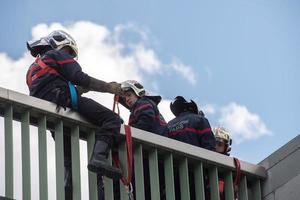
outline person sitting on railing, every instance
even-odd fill
[[[76,42],[68,33],[58,30],[50,33],[47,37],[43,37],[37,40],[27,42],[27,47],[33,57],[37,58],[29,68],[26,76],[29,89],[30,95],[39,98],[56,103],[58,112],[60,107],[69,107],[75,110],[87,119],[92,123],[100,127],[96,132],[95,141],[93,152],[88,164],[88,170],[99,174],[101,180],[101,174],[110,178],[117,179],[121,178],[122,174],[120,169],[112,166],[107,159],[108,153],[112,146],[117,143],[120,133],[121,120],[119,116],[107,108],[89,98],[80,96],[82,92],[86,92],[89,90],[101,92],[105,92],[119,95],[123,94],[119,83],[113,82],[109,83],[99,80],[88,75],[82,71],[81,67],[76,60],[78,53]],[[64,141],[65,163],[70,163],[71,155],[67,155],[70,150],[70,137],[66,137]],[[65,174],[71,174],[71,168],[69,165]],[[73,186],[68,177],[65,186],[69,185]],[[80,90],[79,94],[73,84],[77,85]],[[72,189],[65,192],[72,194]]]
[[[215,138],[212,131],[208,120],[204,117],[203,112],[199,114],[198,108],[195,102],[191,100],[191,102],[187,102],[182,96],[177,96],[174,101],[170,103],[170,108],[172,112],[175,116],[175,118],[168,122],[168,130],[169,128],[168,136],[171,138],[193,145],[204,148],[210,150],[215,151]]]
[[[121,104],[130,110],[130,115],[128,125],[137,128],[154,133],[159,135],[166,136],[167,128],[167,124],[164,119],[159,110],[157,105],[161,102],[161,96],[150,96],[146,95],[146,92],[143,86],[138,82],[133,80],[129,80],[121,83],[121,87],[124,93],[123,97],[121,96],[119,100]]]

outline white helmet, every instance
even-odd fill
[[[57,30],[52,32],[45,38],[51,46],[52,48],[57,50],[61,49],[66,46],[70,47],[72,50],[72,52],[70,52],[72,57],[77,58],[78,56],[78,50],[77,45],[75,41],[69,34],[64,31],[60,30]]]
[[[225,142],[226,148],[225,152],[228,156],[231,149],[232,139],[231,140],[230,135],[228,131],[223,127],[219,127],[217,128],[213,128],[213,132],[215,136],[216,140],[220,139]]]
[[[136,95],[140,97],[144,96],[146,93],[146,92],[143,86],[138,82],[134,80],[128,80],[121,83],[121,89],[125,92],[129,90],[133,90]]]

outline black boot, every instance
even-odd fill
[[[122,171],[118,168],[112,166],[109,162],[107,158],[108,157],[108,153],[110,149],[109,144],[104,141],[98,140],[96,140],[94,146],[93,153],[90,160],[88,164],[88,169],[93,172],[98,173],[102,175],[106,176],[113,179],[120,179],[122,176]]]

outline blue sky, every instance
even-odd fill
[[[149,90],[157,92],[168,101],[178,95],[182,95],[197,102],[200,107],[207,111],[207,116],[212,126],[223,125],[228,125],[232,130],[234,142],[232,154],[246,161],[257,163],[300,133],[299,123],[297,115],[300,111],[299,77],[300,71],[300,1],[289,1],[278,0],[268,1],[235,1],[231,0],[225,1],[143,1],[102,1],[98,0],[92,1],[35,1],[31,0],[17,1],[3,0],[0,7],[0,22],[1,26],[0,37],[0,63],[6,67],[4,73],[13,73],[19,69],[4,65],[11,62],[15,64],[23,57],[26,50],[25,42],[33,37],[32,29],[43,23],[48,27],[38,29],[46,31],[55,21],[65,27],[70,27],[78,22],[83,21],[103,27],[112,35],[118,37],[117,43],[126,46],[119,51],[123,59],[128,55],[139,55],[141,49],[151,58],[145,63],[139,62],[139,73],[131,75],[127,72],[126,78],[138,78]],[[2,81],[0,87],[6,87],[11,83]],[[10,88],[27,93],[21,87]],[[146,63],[151,65],[153,69],[147,69]],[[81,48],[79,55],[85,48]],[[118,82],[122,78],[117,76]],[[83,36],[86,31],[82,30]]]

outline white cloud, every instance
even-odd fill
[[[49,25],[45,24],[39,24],[32,28],[32,38],[27,39],[36,39],[44,36],[54,30],[59,29],[65,30],[73,36],[78,44],[79,52],[79,62],[84,72],[96,78],[106,81],[115,81],[120,82],[125,80],[132,79],[142,82],[146,76],[161,72],[163,67],[169,65],[161,62],[153,49],[146,47],[147,37],[147,33],[138,29],[136,26],[124,26],[120,25],[111,31],[105,27],[88,21],[80,21],[65,27],[59,23],[53,23]],[[0,74],[0,87],[1,87],[28,94],[28,90],[25,77],[28,68],[34,60],[28,52],[25,52],[22,57],[15,60],[10,58],[6,53],[0,52],[0,64],[2,71]],[[172,63],[173,68],[167,70],[178,72],[191,83],[195,85],[196,81],[194,74],[189,66],[185,65],[178,59]],[[113,96],[109,94],[104,94],[92,92],[87,95],[109,108],[112,108],[112,102]],[[130,28],[139,33],[141,39],[135,43],[128,44],[120,39],[125,29],[130,31]],[[169,109],[169,105],[170,101],[164,99],[159,106],[163,115],[168,122],[173,116]],[[49,186],[55,185],[53,166],[54,160],[49,163]],[[87,182],[87,175],[86,162],[84,159],[85,154],[81,153],[84,163],[82,170],[82,180]],[[128,119],[129,113],[124,107],[120,106],[122,117],[126,123]],[[87,187],[83,187],[82,192],[87,199],[88,195]],[[48,194],[55,194],[55,187],[50,187]],[[50,137],[48,142],[49,148],[53,147],[53,141]],[[48,151],[49,155],[49,159],[53,159],[54,154],[50,154],[54,151]],[[0,189],[4,189],[3,182],[0,182]],[[19,190],[16,190],[16,196],[20,196]],[[36,141],[37,136],[33,134],[33,140]],[[37,155],[36,147],[34,151],[32,155]],[[3,171],[3,166],[0,164],[0,171]],[[37,167],[37,162],[32,164]],[[51,198],[56,199],[55,195]],[[126,54],[123,53],[126,48]],[[3,150],[0,154],[2,157]]]
[[[240,143],[246,140],[250,140],[259,138],[266,135],[270,135],[271,133],[267,128],[266,126],[259,116],[258,114],[252,113],[244,106],[233,102],[221,108],[221,116],[219,120],[219,125],[223,126],[229,130],[230,131],[235,142]]]
[[[24,93],[28,93],[25,91],[27,91],[26,78],[25,78],[28,66],[31,64],[31,59],[28,53],[25,53],[22,58],[21,58],[17,60],[13,60],[4,53],[0,53],[0,64],[2,72],[1,74],[0,72],[0,87],[4,87],[5,88],[19,91]]]
[[[191,67],[187,65],[186,65],[176,58],[174,58],[170,66],[173,69],[180,75],[184,77],[187,81],[193,85],[195,85],[197,82],[196,78],[195,73]]]
[[[212,69],[209,67],[208,66],[204,67],[204,68],[208,78],[208,80],[212,80],[213,72],[212,74]]]
[[[149,29],[148,31],[147,28],[138,26],[135,24],[131,22],[130,22],[126,24],[121,24],[117,25],[114,29],[114,36],[115,41],[120,42],[123,35],[128,32],[129,33],[134,34],[144,43],[145,43],[149,42],[149,36],[148,38],[149,33]]]
[[[132,46],[132,49],[134,49],[134,57],[137,65],[140,66],[141,69],[150,74],[152,74],[156,72],[159,72],[161,68],[161,64],[156,55],[154,51],[150,49],[145,49],[145,47],[143,45],[140,44]]]
[[[216,109],[214,105],[211,104],[207,104],[199,108],[200,109],[203,111],[205,115],[210,114],[214,114],[216,111]]]
[[[175,117],[171,111],[169,105],[170,107],[171,100],[162,100],[158,106],[158,107],[160,111],[160,112],[163,116],[166,121],[167,122],[174,118]]]

